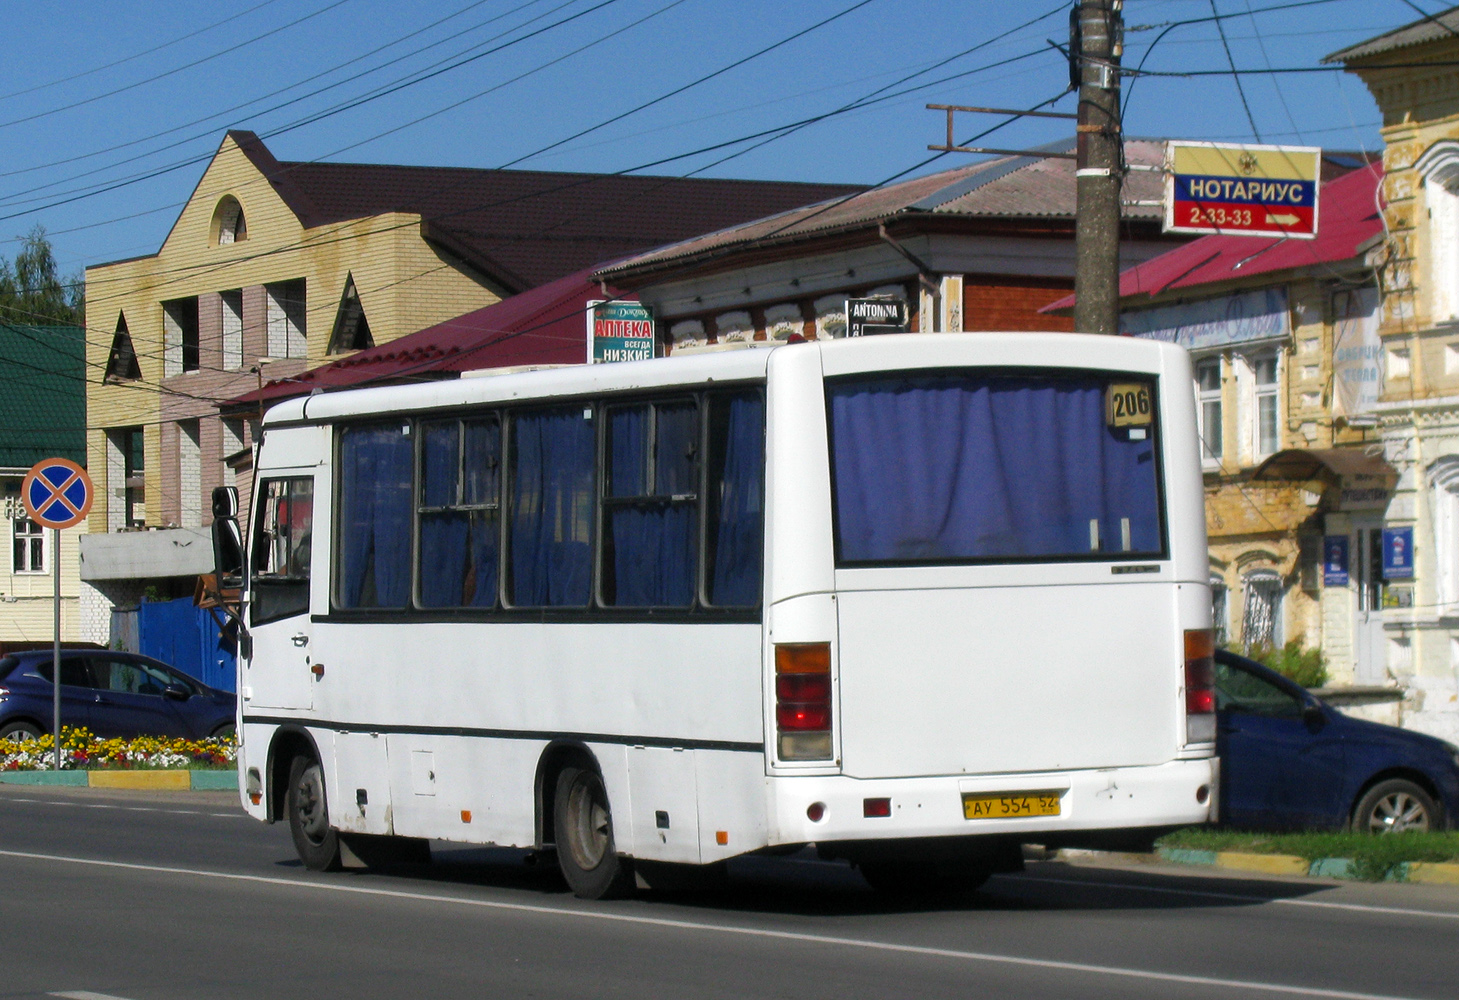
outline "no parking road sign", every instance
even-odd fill
[[[91,507],[94,493],[92,484],[84,469],[74,462],[63,458],[50,458],[37,463],[30,469],[22,483],[21,496],[26,512],[31,519],[42,526],[52,528],[53,541],[50,559],[52,565],[54,631],[52,665],[52,678],[58,681],[62,679],[61,664],[61,530],[77,525],[85,519]],[[62,754],[61,683],[53,683],[53,766],[58,771],[63,767]]]
[[[27,474],[22,485],[22,499],[28,516],[42,526],[59,529],[75,526],[85,519],[91,507],[94,493],[92,484],[84,469],[74,462],[63,458],[50,458],[37,463]]]

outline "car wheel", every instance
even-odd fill
[[[554,831],[559,868],[575,896],[586,899],[618,898],[632,893],[635,883],[631,860],[620,856],[616,851],[610,807],[602,777],[594,770],[568,766],[559,774],[554,797]]]
[[[975,892],[993,875],[992,864],[981,861],[967,861],[940,863],[881,860],[861,862],[858,867],[866,881],[881,894],[900,896],[959,895]]]
[[[18,742],[39,739],[42,734],[34,724],[25,721],[15,720],[0,726],[0,739],[12,740]]]
[[[1355,832],[1378,834],[1409,832],[1423,832],[1439,829],[1439,811],[1433,798],[1423,789],[1413,782],[1405,779],[1390,779],[1378,783],[1368,790],[1359,801],[1353,813],[1352,828]]]
[[[298,854],[306,867],[315,871],[336,871],[342,866],[338,833],[330,827],[322,768],[318,761],[303,756],[294,758],[291,763],[286,805],[291,834]]]
[[[210,738],[218,739],[227,738],[232,738],[236,736],[236,723],[232,722],[221,724],[210,733]]]

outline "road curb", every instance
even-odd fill
[[[1360,880],[1351,858],[1321,858],[1310,861],[1298,856],[1168,848],[1158,848],[1155,853],[1159,858],[1168,862],[1266,874]],[[1459,863],[1443,862],[1401,862],[1388,872],[1383,881],[1430,884],[1459,885]]]
[[[101,770],[51,771],[20,771],[0,772],[0,783],[39,786],[85,786],[115,789],[148,790],[237,790],[237,772],[232,770],[172,769],[168,770]]]

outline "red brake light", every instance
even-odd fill
[[[885,818],[891,816],[891,798],[865,798],[863,802],[863,815],[867,818]]]
[[[779,732],[778,751],[781,760],[825,760],[832,756],[831,724],[832,710],[831,660],[829,643],[796,643],[775,646],[776,725]]]
[[[1211,630],[1188,630],[1184,633],[1185,643],[1185,662],[1186,706],[1188,715],[1201,715],[1214,713],[1216,707],[1215,702],[1214,640]]]

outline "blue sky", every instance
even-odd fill
[[[651,173],[876,183],[923,162],[945,126],[927,102],[1027,107],[1057,95],[1067,82],[1067,66],[1048,41],[1065,42],[1068,8],[1048,0],[873,0],[761,56],[753,53],[848,10],[857,0],[414,0],[157,0],[145,4],[70,0],[6,6],[7,57],[0,66],[0,255],[14,255],[13,237],[44,224],[64,270],[156,250],[228,126],[258,131],[279,158],[596,171],[622,170],[821,115],[868,98],[888,97],[760,145],[743,144],[657,166]],[[1338,0],[1244,16],[1291,0],[1215,0],[1223,23],[1237,67],[1315,67],[1324,54],[1419,18],[1405,0]],[[1248,104],[1264,141],[1378,150],[1378,111],[1362,82],[1345,73],[1242,77]],[[1146,76],[1132,86],[1125,127],[1131,135],[1251,141],[1253,132],[1231,77]],[[1210,16],[1212,0],[1127,0],[1126,64],[1164,73],[1228,67],[1213,23],[1177,25],[1146,55],[1146,48],[1169,23]],[[1066,121],[1026,119],[986,137],[985,144],[1020,148],[1064,138],[1072,130]],[[723,74],[601,128],[592,128],[722,68]],[[921,173],[967,161],[948,155]],[[1428,13],[1446,9],[1432,0],[1415,0]],[[925,74],[878,93],[921,69]],[[1073,110],[1067,95],[1053,109]]]

